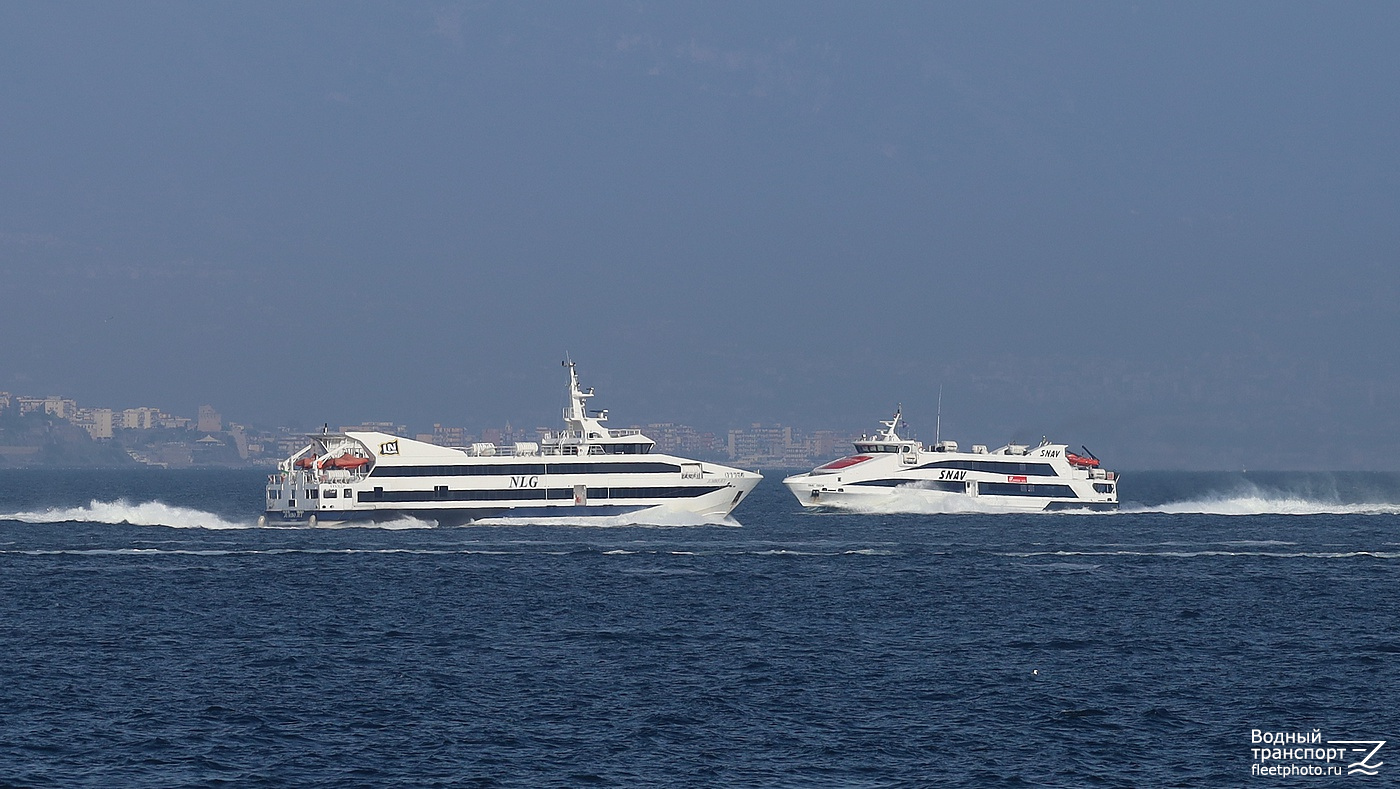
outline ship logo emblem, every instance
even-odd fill
[[[381,444],[380,450],[380,454],[385,455],[397,455],[399,452],[398,441],[389,441]]]

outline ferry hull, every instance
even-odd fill
[[[783,482],[805,509],[841,509],[865,512],[887,512],[910,511],[946,513],[972,512],[1109,512],[1118,510],[1118,502],[984,495],[919,489],[916,482],[901,486],[825,485],[804,474],[789,478]]]
[[[683,495],[659,501],[597,498],[569,499],[546,503],[536,501],[506,502],[467,506],[455,506],[445,503],[424,503],[420,505],[352,503],[342,504],[345,499],[301,499],[304,508],[270,505],[260,522],[266,525],[290,524],[327,526],[392,522],[412,519],[440,526],[458,526],[485,519],[510,518],[536,520],[543,522],[636,515],[640,521],[652,516],[660,521],[679,516],[718,519],[728,516],[752,491],[761,479],[756,473],[731,471],[736,476],[692,486],[698,495]],[[300,477],[287,476],[269,483],[269,491],[282,494],[269,500],[273,503],[295,502],[293,491],[316,487],[309,473]]]
[[[928,448],[918,441],[902,439],[896,431],[901,415],[897,409],[893,419],[880,421],[887,428],[873,439],[863,436],[854,442],[854,454],[833,460],[806,473],[791,475],[783,481],[804,508],[838,508],[869,512],[986,512],[1117,511],[1117,473],[1099,468],[1101,462],[1085,449],[1084,457],[1069,451],[1068,446],[1044,440],[1034,447],[1010,444],[989,452],[985,445],[973,445],[970,452],[960,452],[956,441],[941,441]]]

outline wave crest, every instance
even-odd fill
[[[1193,514],[1210,515],[1400,515],[1400,504],[1388,503],[1350,503],[1301,497],[1288,494],[1249,493],[1236,495],[1223,495],[1151,505],[1123,505],[1119,511],[1125,513]]]
[[[157,501],[134,503],[119,499],[114,501],[91,500],[86,506],[70,507],[56,507],[40,510],[0,514],[1,519],[37,524],[75,522],[87,522],[117,525],[161,526],[176,528],[231,529],[246,529],[255,527],[254,521],[242,522],[232,521],[217,515],[192,508],[176,506]]]

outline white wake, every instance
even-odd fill
[[[1151,505],[1130,504],[1122,506],[1120,512],[1129,513],[1195,514],[1235,516],[1264,515],[1400,515],[1400,504],[1383,502],[1373,503],[1345,503],[1340,501],[1305,497],[1284,493],[1252,492],[1232,495],[1224,494],[1196,499]]]
[[[390,520],[358,520],[334,521],[334,513],[320,513],[316,526],[310,526],[305,520],[281,522],[270,518],[268,522],[268,528],[293,530],[298,529],[370,529],[393,530],[435,529],[439,525],[437,521],[429,519],[420,519],[409,516],[403,516]]]
[[[728,516],[708,516],[689,512],[658,510],[644,511],[610,516],[573,516],[538,518],[503,516],[472,521],[468,526],[554,526],[599,528],[644,527],[671,528],[678,527],[715,526],[740,527],[741,523]]]
[[[899,487],[888,490],[885,494],[854,497],[843,500],[837,509],[868,514],[913,514],[917,515],[952,514],[987,514],[1038,513],[1043,510],[1011,507],[995,504],[979,497],[924,490],[913,487]]]
[[[1389,502],[1344,502],[1335,498],[1303,495],[1282,491],[1271,491],[1255,488],[1231,493],[1221,493],[1150,505],[1124,501],[1117,512],[1127,514],[1188,514],[1232,516],[1271,515],[1400,515],[1400,504]],[[990,503],[981,498],[901,487],[890,490],[888,494],[843,501],[837,509],[868,514],[912,514],[916,515],[1042,513],[1055,515],[1074,514],[1112,515],[1115,511],[1093,511],[1073,508],[1049,511],[1010,507]]]
[[[37,524],[49,524],[74,522],[179,528],[216,529],[256,529],[256,519],[234,520],[193,508],[177,506],[155,501],[133,503],[122,499],[112,501],[93,500],[83,506],[60,507],[0,513],[0,519]],[[561,518],[529,518],[503,517],[477,520],[468,525],[477,526],[510,526],[539,525],[599,528],[647,526],[653,527],[740,526],[738,522],[728,517],[706,516],[685,512],[658,510],[611,516],[584,516]],[[281,523],[272,519],[267,526],[279,529],[347,529],[356,528],[394,530],[431,529],[438,525],[435,521],[406,517],[387,521],[368,521],[320,522],[313,528],[303,522]]]
[[[38,524],[75,522],[220,530],[227,529],[248,529],[257,527],[256,519],[234,520],[193,508],[172,505],[157,501],[134,503],[119,499],[114,501],[92,501],[85,506],[51,508],[0,514],[0,520],[10,520]],[[309,526],[305,521],[281,523],[275,520],[269,522],[267,527],[279,529],[325,529],[358,528],[390,530],[429,529],[438,527],[436,521],[402,517],[386,521],[371,521],[321,522],[315,527]]]
[[[161,526],[176,528],[237,529],[254,528],[255,522],[251,520],[245,522],[232,521],[214,514],[191,508],[170,505],[158,501],[134,503],[119,499],[107,502],[94,500],[85,506],[71,507],[55,507],[42,510],[0,513],[0,519],[32,523],[92,522],[118,525]]]

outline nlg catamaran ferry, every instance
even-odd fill
[[[654,442],[634,429],[605,428],[606,411],[589,412],[585,405],[595,392],[580,388],[574,362],[565,360],[569,376],[569,404],[564,410],[564,430],[542,436],[540,441],[501,446],[480,442],[467,447],[445,447],[378,432],[312,433],[306,446],[279,464],[278,473],[269,476],[266,492],[266,511],[259,524],[293,522],[329,524],[360,520],[390,521],[407,517],[453,525],[489,517],[570,518],[648,513],[726,517],[759,484],[759,473],[653,452]]]
[[[897,430],[902,412],[897,409],[892,420],[881,420],[884,430],[873,437],[862,437],[854,442],[854,453],[783,481],[804,507],[876,509],[889,505],[898,494],[956,509],[1023,511],[1085,510],[1101,511],[1118,509],[1117,473],[1100,468],[1100,460],[1086,449],[1083,456],[1068,451],[1067,446],[1043,440],[1038,446],[1009,444],[990,451],[983,445],[973,445],[970,452],[962,452],[955,441],[938,441],[931,447],[899,437]]]

